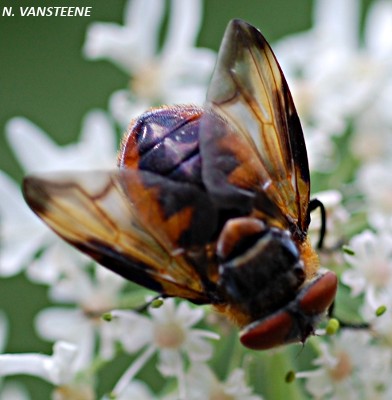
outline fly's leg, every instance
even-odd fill
[[[324,238],[326,233],[326,212],[325,208],[323,204],[320,200],[316,199],[312,199],[309,204],[309,214],[318,208],[320,208],[321,218],[321,223],[319,240],[317,244],[317,249],[322,249],[323,247]]]

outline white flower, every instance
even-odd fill
[[[373,79],[374,85],[373,96],[369,96],[365,109],[358,116],[355,121],[355,135],[352,141],[352,147],[357,156],[366,161],[373,160],[382,157],[388,159],[392,153],[392,142],[391,138],[392,124],[392,117],[388,105],[392,100],[392,79],[391,75],[392,67],[392,3],[387,0],[379,0],[374,2],[368,13],[365,29],[366,58],[363,63],[363,73]],[[369,137],[371,137],[371,146],[369,146]]]
[[[133,353],[145,348],[144,352],[139,357],[124,374],[117,384],[114,390],[114,394],[120,394],[125,387],[155,352],[159,352],[159,362],[158,369],[164,376],[176,376],[180,386],[184,383],[184,355],[191,363],[207,361],[212,355],[212,346],[204,339],[216,339],[220,337],[216,334],[208,331],[192,328],[195,324],[201,320],[204,314],[201,308],[192,308],[185,302],[181,302],[177,307],[173,299],[167,299],[159,309],[149,309],[150,318],[128,311],[113,311],[112,316],[119,320],[121,327],[121,334],[120,339],[126,351]],[[184,389],[180,387],[180,392]]]
[[[309,166],[310,171],[318,170],[319,171],[331,171],[336,165],[336,161],[334,157],[334,146],[331,140],[330,135],[327,135],[325,131],[317,127],[307,126],[305,122],[304,127],[304,133],[306,140],[306,144]]]
[[[117,335],[116,323],[108,324],[100,318],[102,314],[109,311],[118,305],[122,287],[126,284],[125,280],[97,264],[94,275],[81,268],[76,268],[67,276],[63,276],[61,280],[51,287],[51,297],[56,301],[75,304],[76,308],[51,307],[40,311],[36,319],[36,325],[38,332],[41,337],[51,341],[63,340],[75,344],[79,349],[78,356],[75,362],[78,369],[84,369],[93,361],[96,350],[97,335],[100,340],[99,355],[102,359],[109,360],[115,355],[114,342]]]
[[[20,189],[7,175],[0,171],[0,208],[1,226],[0,257],[0,276],[5,277],[13,276],[26,267],[31,279],[38,282],[48,284],[55,282],[61,275],[65,266],[76,265],[80,267],[86,263],[86,258],[77,252],[59,238],[43,224],[29,208],[23,199]],[[39,258],[32,260],[39,250],[44,250]]]
[[[1,385],[0,384],[1,389],[0,394],[0,398],[5,400],[9,399],[16,400],[27,400],[31,399],[27,391],[22,385],[15,382],[7,382]]]
[[[115,133],[111,123],[106,114],[101,111],[96,110],[88,113],[83,121],[80,138],[78,142],[63,146],[59,146],[52,141],[43,131],[27,119],[20,117],[16,117],[10,120],[6,126],[7,138],[14,152],[25,172],[40,172],[114,168],[116,164],[116,144]]]
[[[59,307],[51,307],[40,311],[36,318],[36,328],[40,337],[49,341],[62,340],[68,340],[80,349],[76,362],[79,370],[85,368],[90,364],[94,357],[95,345],[95,331],[90,322],[80,309],[67,309]]]
[[[82,382],[76,378],[76,380],[68,384],[56,387],[53,392],[51,398],[53,400],[95,400],[96,396],[94,392],[93,385],[91,382]]]
[[[330,344],[320,343],[321,355],[312,362],[318,368],[305,372],[297,373],[297,378],[306,378],[306,390],[317,399],[341,399],[364,400],[376,398],[382,388],[386,388],[390,383],[392,353],[372,344],[369,332],[354,330],[346,330],[340,335],[335,336]]]
[[[369,222],[376,227],[380,225],[380,221],[390,219],[392,212],[392,178],[390,173],[392,166],[392,162],[388,160],[376,162],[363,165],[358,174],[357,183],[364,193],[367,207]],[[390,133],[392,134],[392,129]]]
[[[164,2],[160,0],[129,0],[126,7],[123,26],[110,23],[93,23],[88,30],[84,50],[85,55],[90,59],[108,58],[121,67],[125,72],[131,76],[131,91],[122,90],[114,93],[110,101],[110,107],[113,114],[123,125],[127,126],[132,117],[151,106],[166,103],[204,103],[207,85],[215,62],[215,54],[212,50],[193,47],[200,27],[202,10],[200,0],[172,0],[168,27],[164,42],[160,50],[158,44],[158,38],[165,14]]]
[[[392,3],[382,0],[373,2],[366,21],[364,46],[360,46],[359,29],[360,2],[356,0],[316,0],[314,7],[314,27],[307,32],[293,35],[279,42],[275,48],[293,93],[294,99],[303,124],[305,133],[311,144],[313,133],[322,134],[327,140],[332,135],[339,135],[347,131],[350,123],[354,123],[354,130],[365,130],[368,134],[363,136],[368,144],[369,134],[377,143],[377,136],[383,123],[382,133],[386,126],[391,126],[391,119],[387,101],[392,95],[391,89],[392,85],[392,59],[390,30],[392,15]],[[313,148],[309,146],[311,165],[319,169],[325,169],[325,156],[330,157],[329,146],[325,147],[324,158],[312,160]],[[375,151],[372,146],[367,146],[369,152]],[[374,117],[383,113],[382,118]]]
[[[23,386],[17,383],[13,382],[2,382],[2,378],[0,375],[0,399],[26,400],[30,398],[27,392]],[[8,322],[6,318],[4,313],[0,310],[0,354],[3,353],[7,339],[8,335]],[[1,366],[1,360],[0,363]]]
[[[159,25],[164,9],[164,2],[157,0],[151,0],[137,1],[128,1],[124,14],[124,26],[118,25],[114,23],[93,23],[88,29],[84,46],[84,52],[87,57],[92,59],[103,58],[107,58],[111,60],[121,67],[126,72],[132,71],[139,68],[143,61],[153,57],[158,46]]]
[[[157,399],[153,394],[150,389],[145,383],[140,381],[134,380],[126,386],[126,387],[120,395],[116,397],[116,400],[155,400]]]
[[[66,146],[57,146],[42,130],[26,119],[21,117],[11,119],[6,126],[7,138],[23,169],[27,173],[36,172],[93,169],[116,168],[116,146],[115,133],[106,115],[100,111],[91,111],[84,119],[80,141]],[[69,246],[60,241],[33,213],[24,202],[19,188],[4,174],[0,170],[0,198],[1,232],[2,240],[0,244],[0,275],[5,276],[14,275],[31,262],[38,250],[47,249],[56,244],[56,258],[62,260],[77,259],[81,265],[85,259],[79,255],[68,255],[72,251]],[[44,265],[38,265],[40,260],[36,260],[37,271]],[[48,276],[42,276],[45,283]],[[46,262],[53,262],[47,257]],[[39,280],[39,273],[34,277]],[[51,268],[57,267],[55,262]]]
[[[34,353],[12,354],[6,354],[0,355],[0,377],[20,374],[34,376],[42,379],[56,386],[52,396],[52,400],[65,400],[70,399],[91,400],[95,399],[91,382],[88,375],[82,379],[76,363],[78,348],[72,344],[61,341],[54,343],[52,356]],[[26,393],[22,388],[13,386],[5,387],[9,396],[3,399],[18,399],[22,400],[29,399]]]
[[[253,394],[252,389],[245,383],[245,373],[240,367],[233,370],[224,382],[218,380],[214,373],[207,365],[195,363],[197,364],[192,365],[186,377],[187,386],[186,387],[186,400],[197,400],[201,399],[206,400],[224,399],[231,400],[262,400],[261,396]],[[164,400],[168,400],[172,398],[170,396]]]
[[[59,385],[67,383],[72,380],[76,371],[73,364],[77,353],[77,349],[74,345],[64,342],[57,342],[54,346],[52,356],[31,353],[17,354],[4,354],[0,355],[0,376],[6,376],[18,374],[25,374],[39,377],[55,385]]]
[[[379,344],[384,347],[386,351],[392,351],[392,312],[391,314],[392,306],[392,287],[390,287],[388,293],[389,297],[385,296],[385,292],[383,300],[384,302],[382,305],[386,307],[386,312],[380,316],[376,317],[375,312],[374,306],[366,303],[361,307],[361,313],[362,317],[365,321],[369,321],[371,325],[371,330],[374,335],[377,339]]]
[[[322,127],[323,132],[339,134],[346,125],[342,119],[347,109],[347,105],[343,106],[344,101],[357,101],[357,98],[344,99],[343,93],[346,86],[338,87],[342,83],[348,84],[352,82],[352,78],[347,82],[347,77],[345,73],[345,68],[351,68],[350,57],[354,53],[357,42],[357,28],[358,6],[356,0],[341,1],[337,0],[328,1],[320,0],[315,2],[313,15],[314,27],[308,32],[290,36],[279,43],[277,47],[278,58],[281,62],[288,79],[292,84],[293,93],[302,121]]]
[[[82,269],[91,264],[91,260],[61,240],[59,240],[51,231],[47,231],[48,241],[45,245],[50,244],[41,255],[30,262],[26,271],[28,278],[33,282],[44,284],[48,285],[51,293],[50,297],[54,300],[61,301],[66,300],[62,296],[57,294],[65,281],[69,277],[78,275]]]
[[[377,234],[367,230],[353,237],[348,246],[354,251],[354,255],[347,254],[343,255],[352,268],[345,271],[342,276],[342,282],[350,287],[354,296],[364,293],[366,302],[375,310],[380,306],[384,304],[389,297],[388,292],[392,285],[392,235],[387,232],[381,232]]]
[[[27,206],[23,199],[19,188],[7,175],[0,171],[0,205],[1,227],[0,258],[0,276],[5,277],[15,275],[28,264],[38,250],[53,241],[53,236],[49,231],[32,212]]]

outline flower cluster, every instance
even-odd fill
[[[350,290],[346,300],[350,305],[344,314],[344,319],[365,321],[370,324],[369,330],[346,329],[331,340],[317,345],[319,355],[312,363],[317,368],[295,375],[305,379],[305,389],[316,399],[388,399],[392,392],[388,377],[392,372],[391,322],[392,296],[392,181],[390,172],[392,153],[392,121],[388,106],[392,100],[392,3],[384,0],[374,1],[367,12],[363,30],[363,40],[360,40],[360,2],[354,0],[338,1],[317,0],[314,11],[314,26],[310,31],[288,37],[277,44],[277,51],[293,93],[304,128],[310,161],[321,189],[331,189],[331,183],[341,191],[322,192],[318,197],[325,203],[327,214],[327,250],[347,243],[346,253],[322,255],[322,261],[334,264],[341,275],[341,283]],[[344,308],[345,298],[339,297],[334,309]],[[316,215],[311,233],[320,226],[320,218]],[[380,318],[381,310],[388,310]],[[326,152],[329,158],[320,155]]]
[[[363,32],[360,28],[360,2],[356,0],[314,0],[314,26],[309,31],[289,36],[273,45],[290,86],[304,129],[316,195],[326,206],[327,222],[326,250],[320,254],[322,263],[337,272],[342,285],[335,308],[339,319],[349,322],[367,321],[368,329],[343,329],[334,336],[313,337],[305,348],[310,364],[298,362],[301,357],[285,349],[262,355],[251,353],[234,344],[231,328],[201,307],[167,298],[156,308],[150,305],[145,312],[130,311],[145,303],[148,293],[99,266],[57,238],[27,208],[14,181],[0,170],[0,217],[1,223],[0,276],[3,280],[23,272],[32,283],[46,285],[51,306],[40,311],[35,320],[35,328],[39,337],[53,344],[52,356],[35,353],[5,354],[9,328],[7,317],[0,312],[0,398],[29,399],[28,390],[7,377],[20,374],[32,375],[53,384],[52,399],[162,399],[166,400],[221,399],[253,400],[287,398],[344,399],[389,399],[392,395],[392,278],[392,148],[392,119],[389,107],[392,103],[392,3],[388,0],[375,0],[367,11]],[[194,46],[202,20],[202,0],[128,0],[122,25],[95,22],[88,28],[83,49],[84,56],[91,60],[106,58],[129,75],[129,86],[110,95],[108,112],[94,110],[85,115],[79,142],[59,147],[38,127],[23,117],[15,117],[8,122],[6,129],[7,140],[26,174],[32,172],[113,168],[116,162],[117,130],[124,128],[132,118],[154,105],[182,103],[203,104],[216,56],[213,50]],[[100,370],[125,357],[128,363],[114,384],[99,391]],[[313,215],[309,233],[316,244],[322,221],[319,215]],[[285,371],[292,366],[301,371],[295,374],[298,379],[290,385],[284,382]],[[162,30],[165,34],[160,45]]]
[[[130,77],[130,90],[122,90],[114,92],[109,100],[110,110],[113,116],[125,127],[129,124],[130,119],[140,114],[153,105],[186,103],[203,104],[205,97],[206,89],[215,61],[215,53],[211,50],[193,46],[200,27],[202,13],[200,0],[171,0],[171,8],[169,24],[163,46],[159,50],[158,41],[160,28],[163,22],[164,14],[164,4],[161,0],[129,1],[124,16],[124,25],[120,26],[110,23],[93,23],[88,30],[84,50],[85,56],[90,59],[107,58],[127,73]]]

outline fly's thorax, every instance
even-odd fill
[[[226,294],[229,303],[235,304],[251,319],[259,318],[272,313],[285,305],[293,299],[306,278],[305,265],[301,258],[300,250],[288,231],[283,230],[268,226],[259,220],[247,217],[230,219],[224,227],[218,240],[217,249],[217,255],[220,260],[219,271],[219,285]]]

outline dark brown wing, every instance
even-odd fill
[[[208,92],[206,108],[209,112],[202,119],[200,131],[200,146],[203,159],[203,179],[208,189],[215,197],[219,204],[234,207],[254,208],[272,223],[287,228],[299,227],[300,232],[306,232],[308,224],[308,211],[310,183],[306,149],[301,127],[286,80],[270,47],[260,32],[249,24],[239,20],[233,20],[228,26],[219,53],[217,63]]]
[[[215,228],[215,210],[204,194],[193,185],[169,182],[153,174],[132,170],[119,170],[111,172],[98,171],[61,174],[57,173],[26,177],[23,188],[26,201],[36,214],[61,237],[111,270],[132,281],[163,294],[185,298],[198,303],[210,302],[204,288],[202,274],[188,261],[184,248],[194,244],[199,247],[209,240],[209,236]]]

